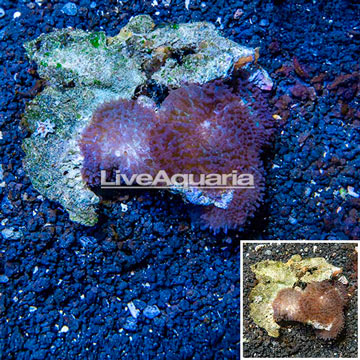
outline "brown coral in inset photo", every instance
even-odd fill
[[[344,318],[343,309],[348,300],[347,294],[344,285],[339,282],[335,282],[333,286],[330,281],[323,281],[321,282],[317,282],[309,283],[303,293],[301,304],[301,310],[307,319],[307,323],[311,323],[318,330],[316,331],[318,336],[325,339],[336,338],[344,326]]]
[[[336,338],[340,333],[344,326],[344,315],[343,310],[348,301],[348,296],[345,288],[343,284],[337,281],[333,284],[326,279],[325,281],[309,283],[303,291],[295,289],[289,288],[281,290],[273,302],[274,318],[277,321],[283,320],[296,321],[311,325],[316,329],[317,336],[324,339],[329,339]]]
[[[277,296],[273,303],[274,317],[275,321],[279,321],[284,320],[294,321],[305,322],[305,319],[301,310],[302,292],[291,288],[287,288],[280,291]]]

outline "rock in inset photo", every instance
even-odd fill
[[[242,332],[242,349],[244,358],[286,358],[292,357],[315,358],[334,358],[339,357],[358,358],[358,317],[357,313],[358,251],[358,243],[332,242],[255,242],[243,242],[242,251]]]

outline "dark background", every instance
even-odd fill
[[[76,1],[76,16],[65,15],[61,10],[68,1],[43,1],[41,7],[33,1],[0,1],[4,14],[0,19],[0,132],[2,174],[0,193],[0,358],[5,359],[108,359],[239,359],[239,238],[348,239],[359,237],[359,199],[350,196],[340,197],[335,191],[352,186],[359,193],[359,111],[356,97],[358,92],[359,6],[355,1],[190,1],[189,10],[185,9],[184,1],[171,1],[169,7],[159,0],[156,7],[149,1]],[[267,188],[264,204],[244,232],[232,232],[215,236],[193,225],[183,201],[169,194],[125,193],[118,194],[119,204],[103,202],[98,226],[87,228],[70,222],[67,215],[57,204],[42,198],[32,187],[22,168],[21,142],[29,133],[19,126],[26,105],[41,89],[35,66],[27,61],[22,44],[42,33],[69,26],[86,30],[104,30],[107,35],[115,35],[131,16],[149,13],[157,24],[206,20],[215,23],[224,35],[244,45],[261,48],[260,64],[270,73],[275,83],[271,96],[274,112],[281,116],[272,146],[264,154]],[[162,313],[153,320],[142,315],[134,322],[125,307],[132,300],[140,310],[155,303]],[[120,202],[128,204],[129,212],[121,212]],[[14,19],[14,12],[20,12],[21,16]],[[60,333],[64,325],[70,330]]]

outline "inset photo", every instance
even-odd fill
[[[358,358],[358,256],[358,242],[341,241],[243,241],[241,249],[241,358]]]

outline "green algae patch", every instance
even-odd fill
[[[266,330],[269,336],[278,337],[280,326],[274,321],[272,303],[281,289],[288,288],[292,288],[296,285],[302,282],[307,283],[317,281],[327,280],[340,273],[342,269],[334,266],[321,257],[308,258],[302,259],[300,255],[294,255],[286,263],[279,261],[265,260],[252,265],[251,269],[255,274],[258,283],[251,291],[249,296],[250,300],[250,316],[257,325]]]

